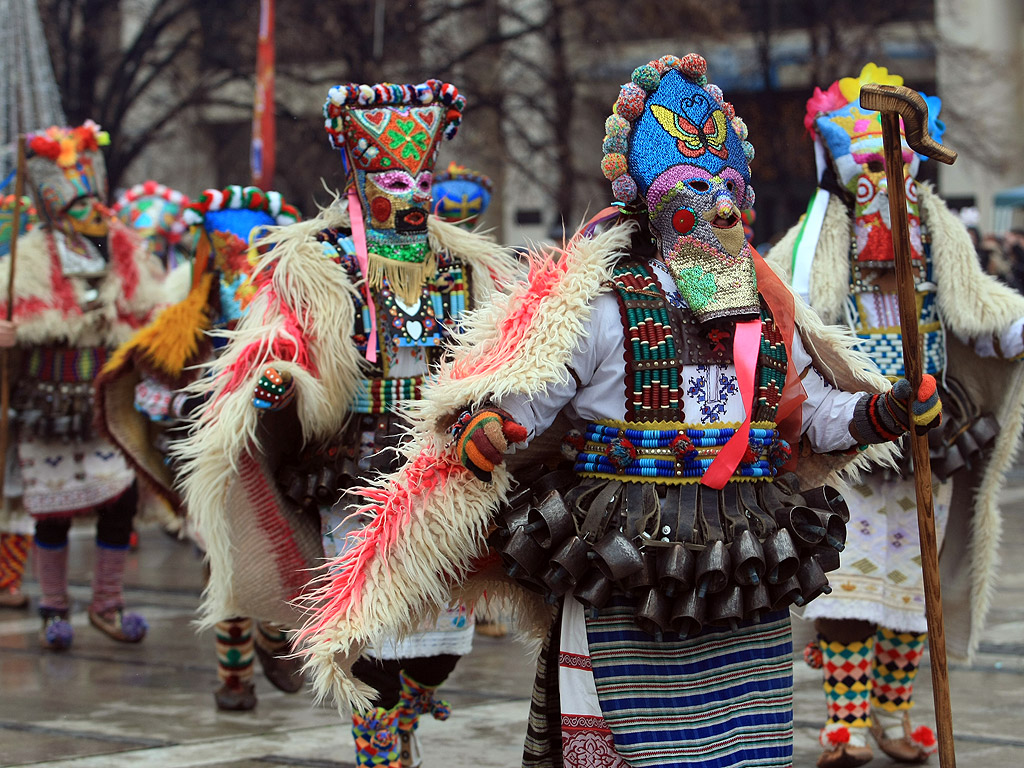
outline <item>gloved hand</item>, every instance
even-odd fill
[[[501,464],[509,444],[525,441],[527,437],[527,430],[513,419],[507,412],[495,407],[486,407],[476,411],[466,411],[461,415],[452,428],[457,453],[461,463],[471,471],[481,481],[490,483],[495,466]]]
[[[855,410],[854,424],[862,440],[872,444],[897,440],[913,426],[916,433],[921,434],[941,424],[941,402],[938,395],[936,381],[932,375],[925,374],[916,394],[907,378],[899,379],[887,393],[863,397]]]
[[[286,407],[294,398],[295,385],[290,374],[286,372],[280,372],[272,366],[267,366],[261,375],[259,380],[254,388],[252,402],[253,406],[262,411],[279,411]]]

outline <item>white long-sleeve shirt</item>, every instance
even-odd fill
[[[623,421],[626,415],[624,337],[618,299],[613,292],[604,292],[593,301],[591,316],[567,365],[575,375],[532,396],[505,397],[499,405],[528,430],[528,441],[545,431],[564,407],[573,421],[588,422],[609,419]],[[795,333],[791,350],[796,370],[800,372],[807,397],[802,406],[802,429],[816,452],[848,449],[856,443],[849,430],[855,405],[862,395],[837,390],[813,367],[811,358]],[[746,415],[741,399],[734,365],[685,365],[682,370],[681,405],[686,423],[712,425],[716,423],[742,422]],[[671,311],[685,311],[673,280],[660,263],[651,262],[669,301]]]

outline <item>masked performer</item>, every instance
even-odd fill
[[[946,530],[941,562],[948,648],[955,655],[966,656],[976,647],[993,594],[1000,520],[997,497],[1016,448],[1024,421],[1024,370],[1010,363],[1024,352],[1024,298],[982,273],[966,229],[930,187],[915,180],[921,159],[903,143],[909,223],[926,372],[938,378],[946,413],[943,428],[930,433],[936,527],[940,545]],[[886,754],[901,762],[922,763],[936,747],[931,728],[911,726],[912,691],[927,636],[913,478],[905,466],[902,473],[874,471],[847,496],[853,522],[841,569],[832,580],[840,589],[805,609],[805,617],[814,620],[820,639],[808,657],[823,665],[828,718],[820,737],[824,750],[818,766],[856,766],[871,760],[868,729]],[[806,216],[771,252],[770,259],[826,322],[847,322],[885,375],[897,380],[904,372],[879,114],[859,109],[859,90],[865,82],[901,85],[903,79],[869,63],[858,76],[841,79],[808,100],[805,124],[816,141],[821,182]],[[941,137],[940,100],[926,95],[932,137]]]
[[[233,186],[206,190],[197,202],[182,210],[183,222],[197,233],[197,246],[190,293],[184,300],[162,312],[157,319],[115,352],[97,381],[97,400],[101,407],[100,423],[110,440],[123,451],[136,470],[179,516],[186,512],[174,485],[174,469],[166,456],[170,441],[189,421],[188,409],[197,403],[181,391],[200,374],[200,366],[214,354],[214,341],[223,345],[223,337],[211,338],[210,330],[233,330],[256,290],[253,273],[259,254],[248,244],[270,226],[284,226],[298,222],[298,211],[284,201],[279,193],[251,187]],[[253,661],[257,655],[269,680],[280,689],[295,693],[303,683],[293,661],[282,658],[290,652],[285,632],[273,624],[232,617],[216,624],[218,675],[221,684],[214,696],[218,709],[229,711],[251,710],[256,706]],[[165,224],[160,230],[176,231],[176,225]]]
[[[484,540],[490,527],[509,576],[558,608],[540,659],[524,766],[788,766],[792,764],[792,667],[788,605],[808,602],[829,588],[824,572],[836,567],[845,532],[842,498],[819,483],[863,447],[937,419],[938,401],[903,384],[893,390],[847,347],[853,339],[818,322],[745,242],[739,210],[753,205],[746,127],[716,86],[708,84],[704,58],[666,56],[636,69],[607,122],[602,167],[621,206],[596,234],[587,229],[572,239],[558,260],[537,259],[528,282],[475,317],[460,345],[419,408],[405,467],[365,493],[375,516],[349,551],[330,565],[315,618],[303,632],[316,687],[358,704],[362,693],[345,671],[346,657],[439,607],[462,581],[464,595],[503,593]],[[546,458],[544,433],[565,434],[562,414],[578,427],[565,441],[574,458],[574,470],[535,477]],[[512,460],[529,466],[516,490],[503,459],[510,444],[526,445]],[[533,617],[552,618],[534,604]]]
[[[508,280],[515,266],[491,241],[430,216],[432,169],[442,136],[453,136],[459,124],[463,100],[453,86],[432,80],[418,85],[351,85],[332,88],[324,110],[333,146],[343,151],[349,174],[347,196],[310,221],[277,230],[264,240],[272,248],[263,264],[272,271],[197,391],[208,399],[190,439],[183,445],[185,499],[208,549],[211,573],[204,609],[210,622],[231,615],[250,615],[295,626],[302,616],[290,602],[307,591],[308,569],[345,546],[345,531],[359,519],[346,520],[354,509],[348,489],[379,470],[396,467],[404,404],[419,399],[424,379],[442,352],[441,342],[460,328],[466,308],[489,297],[499,280]],[[412,732],[420,713],[447,714],[432,694],[471,643],[473,626],[464,608],[446,606],[427,628],[399,641],[383,640],[361,664],[361,673],[380,693],[353,717],[358,765],[391,765],[399,759],[400,728],[404,763],[413,764]]]
[[[3,506],[0,510],[0,607],[11,608],[24,608],[28,606],[28,597],[20,590],[32,542],[33,519],[24,511],[21,502],[22,488],[12,482],[12,477],[17,478],[16,469],[10,466],[11,462],[17,463],[17,447],[8,441],[7,468],[5,475]],[[0,258],[9,255],[12,236],[15,230],[22,236],[37,224],[38,217],[29,197],[23,197],[21,203],[21,216],[19,222],[14,219],[15,195],[6,195],[0,202]],[[2,321],[0,331],[7,340],[0,339],[0,346],[12,346],[15,342],[15,330],[13,324]]]
[[[92,432],[92,380],[106,360],[109,350],[125,341],[148,320],[163,297],[160,267],[142,243],[105,208],[106,176],[99,145],[107,138],[93,122],[74,128],[54,128],[28,137],[28,176],[42,224],[19,243],[14,312],[20,371],[14,401],[18,424],[17,445],[25,509],[36,518],[34,559],[41,588],[42,642],[48,649],[66,649],[72,640],[67,589],[67,542],[72,515],[88,512],[98,513],[92,599],[88,611],[90,623],[117,641],[138,642],[147,632],[143,617],[123,611],[122,581],[137,496],[133,473],[120,453]],[[0,289],[6,291],[7,271]]]
[[[189,228],[182,215],[190,203],[189,198],[182,192],[150,180],[132,187],[121,194],[112,208],[112,213],[126,225],[142,236],[167,270],[173,270],[189,259],[194,248]]]

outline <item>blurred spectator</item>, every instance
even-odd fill
[[[1024,229],[1011,229],[1004,238],[1004,254],[1008,260],[1010,276],[1009,283],[1018,290],[1024,289]]]

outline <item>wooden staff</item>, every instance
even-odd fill
[[[861,88],[860,103],[861,108],[880,112],[896,275],[905,372],[916,394],[922,380],[923,360],[906,206],[900,121],[903,117],[906,141],[912,150],[950,165],[958,154],[934,141],[928,134],[928,108],[920,95],[907,87],[867,84]],[[940,578],[932,492],[932,483],[927,435],[918,434],[911,423],[909,438],[911,443],[922,561],[940,768],[955,768],[955,759],[941,595]]]
[[[15,193],[9,257],[9,274],[7,294],[6,321],[12,321],[15,295],[15,278],[17,247],[20,228],[24,190],[26,154],[25,138],[23,134],[18,136]],[[2,500],[5,481],[7,457],[9,442],[10,374],[10,348],[0,348],[0,502]]]

